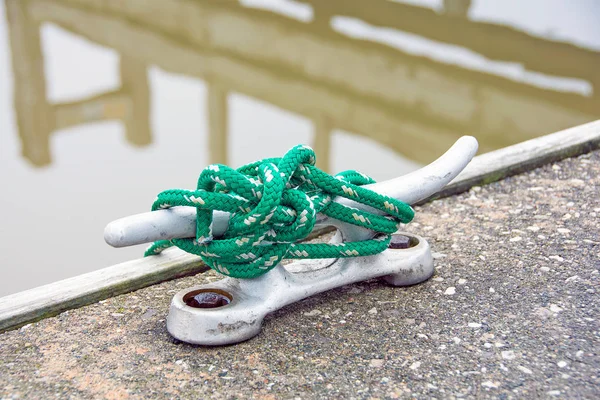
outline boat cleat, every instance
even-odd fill
[[[170,307],[167,320],[167,329],[172,336],[184,342],[201,345],[227,345],[247,340],[259,334],[265,316],[285,306],[319,293],[346,285],[380,277],[393,286],[406,286],[420,283],[432,276],[434,269],[430,246],[425,239],[417,235],[402,232],[394,234],[387,249],[375,255],[350,258],[301,260],[286,264],[279,264],[267,273],[252,279],[240,279],[228,277],[218,281],[185,289],[174,295]],[[463,170],[477,151],[477,141],[471,137],[462,137],[445,154],[431,164],[404,176],[387,181],[365,186],[371,190],[410,204],[414,204],[437,193]],[[118,247],[176,238],[195,237],[196,210],[191,207],[175,207],[170,209],[135,215],[112,222],[105,230],[105,240],[113,246]],[[336,227],[336,232],[330,240],[331,244],[365,240],[377,238],[377,232],[343,222],[319,214],[315,228]],[[226,212],[213,211],[213,230],[215,235],[223,234],[227,228],[229,216]],[[333,201],[361,209],[370,208],[345,198],[337,198]]]

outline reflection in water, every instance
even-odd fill
[[[598,113],[598,97],[595,91],[589,96],[543,88],[484,72],[432,61],[427,57],[411,55],[383,44],[337,33],[330,22],[336,16],[352,17],[368,24],[416,34],[426,38],[468,48],[490,59],[518,62],[526,68],[546,74],[584,79],[596,87],[600,78],[600,54],[570,44],[547,41],[504,26],[465,21],[470,1],[444,0],[445,13],[405,4],[376,0],[366,7],[363,2],[339,0],[326,1],[301,0],[312,7],[312,19],[307,24],[269,10],[246,8],[234,2],[186,1],[140,3],[84,1],[7,1],[15,77],[15,100],[24,155],[38,166],[49,162],[48,137],[53,130],[77,124],[109,119],[125,120],[127,138],[132,144],[143,145],[151,141],[148,110],[149,96],[145,65],[159,65],[166,70],[198,77],[209,83],[208,104],[211,160],[227,163],[227,93],[240,92],[305,116],[314,122],[316,133],[314,143],[323,165],[328,165],[332,129],[340,129],[366,136],[413,160],[425,162],[438,154],[459,136],[466,133],[477,135],[485,151],[594,119]],[[40,51],[39,24],[51,22],[100,44],[116,49],[121,55],[121,89],[68,104],[48,104],[46,100],[42,55]]]
[[[110,120],[121,122],[127,143],[145,147],[153,142],[152,102],[157,100],[150,94],[149,67],[198,79],[206,84],[205,106],[208,131],[207,162],[231,163],[231,155],[241,150],[254,155],[254,149],[275,147],[272,142],[248,136],[234,143],[231,139],[231,126],[240,123],[241,114],[232,112],[232,96],[241,96],[267,103],[309,120],[314,133],[312,141],[323,169],[336,170],[340,153],[371,154],[370,159],[355,161],[377,163],[379,155],[362,151],[379,146],[417,163],[429,162],[465,133],[477,136],[483,152],[599,118],[600,53],[569,43],[549,40],[506,26],[466,18],[473,6],[470,0],[443,0],[441,10],[382,0],[359,1],[339,0],[282,0],[278,2],[190,1],[5,0],[13,73],[13,95],[17,129],[24,157],[37,167],[52,163],[50,138],[57,130]],[[46,93],[48,85],[39,27],[49,23],[119,53],[119,88],[74,101],[50,101]],[[366,139],[353,139],[340,149],[340,131]],[[275,141],[300,142],[291,129]],[[110,218],[121,216],[125,210],[115,209]],[[130,206],[142,212],[147,203]],[[117,178],[108,175],[98,178],[105,181]],[[0,287],[0,295],[12,288]]]
[[[122,55],[120,61],[120,79],[122,84],[120,89],[100,94],[73,102],[51,104],[47,99],[43,56],[41,51],[40,28],[41,21],[35,21],[29,11],[30,4],[26,1],[14,1],[6,0],[6,10],[9,24],[14,76],[14,102],[17,118],[18,130],[22,145],[22,155],[35,165],[41,166],[51,163],[49,140],[53,131],[68,128],[75,125],[108,120],[123,121],[127,139],[132,144],[142,146],[151,143],[151,131],[149,123],[149,91],[145,63],[127,55]]]

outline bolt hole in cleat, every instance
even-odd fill
[[[213,269],[226,277],[219,281],[182,290],[172,300],[167,320],[167,328],[171,335],[184,342],[202,345],[226,345],[250,339],[259,333],[264,317],[269,313],[318,293],[349,284],[379,277],[394,286],[414,285],[428,279],[434,272],[430,245],[421,236],[396,231],[399,225],[410,221],[415,213],[410,206],[437,193],[461,172],[475,155],[478,145],[474,137],[461,137],[444,155],[431,164],[404,176],[378,183],[358,172],[348,170],[333,177],[316,168],[314,154],[308,146],[296,146],[282,157],[258,161],[235,170],[223,165],[211,165],[201,173],[196,190],[168,190],[160,193],[150,212],[119,219],[109,224],[105,230],[105,242],[115,247],[154,242],[145,255],[158,256],[163,249],[174,246],[199,256]],[[329,226],[336,227],[336,232],[328,243],[309,244],[303,241],[311,232]],[[299,259],[285,266],[280,261],[285,258]]]

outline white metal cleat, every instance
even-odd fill
[[[303,260],[286,265],[279,265],[267,273],[254,279],[226,278],[220,281],[183,290],[175,295],[171,304],[166,327],[175,338],[189,343],[205,345],[224,345],[247,340],[259,333],[264,318],[267,314],[294,302],[324,291],[352,283],[383,276],[387,282],[396,286],[404,286],[419,283],[429,278],[433,273],[433,261],[428,243],[421,237],[409,234],[395,234],[387,251],[371,256],[340,259]],[[475,155],[478,145],[475,138],[466,136],[461,138],[443,155],[431,164],[402,177],[366,186],[373,191],[392,197],[409,204],[414,204],[437,193],[461,172]],[[121,247],[176,238],[194,237],[196,230],[196,208],[176,207],[171,209],[144,213],[116,220],[106,227],[104,236],[107,243],[115,247]],[[375,232],[319,215],[318,226],[334,226],[339,230],[332,240],[340,242],[366,240],[374,237]],[[221,235],[226,231],[229,217],[227,213],[215,211],[213,229],[214,235]],[[335,198],[336,202],[362,209],[368,207],[344,198]]]

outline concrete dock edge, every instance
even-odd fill
[[[175,249],[171,249],[159,257],[144,258],[120,264],[0,298],[0,332],[11,330],[33,322],[59,314],[67,310],[77,308],[165,281],[203,272],[208,269],[198,257],[192,256]],[[587,153],[600,148],[600,121],[593,122],[527,141],[475,157],[463,172],[441,192],[424,202],[458,194],[476,186],[488,184],[516,174],[567,158]]]

